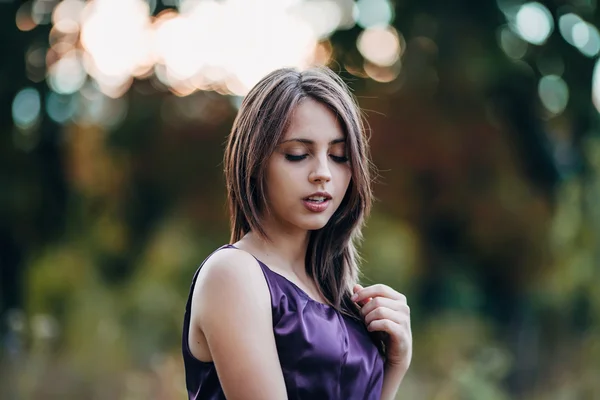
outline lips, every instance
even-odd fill
[[[325,198],[327,197],[321,196],[312,196],[310,197],[305,199],[305,200],[313,202],[318,202],[316,203],[322,202],[329,199]]]
[[[304,198],[303,203],[305,207],[309,211],[317,213],[325,211],[328,207],[332,197],[329,193],[325,192],[316,192],[311,195]]]
[[[318,202],[320,202],[333,199],[332,198],[332,196],[327,192],[316,192],[304,198],[304,200]]]

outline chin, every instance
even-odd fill
[[[311,216],[311,218],[307,218],[303,223],[299,224],[302,228],[311,231],[322,229],[329,221],[331,217],[332,216],[328,216],[314,215],[316,216]]]

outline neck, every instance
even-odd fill
[[[268,239],[263,238],[253,232],[249,232],[242,240],[250,243],[258,251],[272,262],[277,265],[283,268],[289,269],[296,274],[304,273],[305,269],[305,261],[310,232],[305,230],[288,230],[279,228],[272,224],[264,224],[264,228]]]

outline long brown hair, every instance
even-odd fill
[[[245,97],[232,127],[224,157],[226,183],[231,222],[231,243],[235,243],[251,230],[268,240],[259,216],[267,212],[265,171],[268,160],[285,133],[293,112],[303,99],[310,98],[328,107],[336,116],[345,134],[351,171],[351,181],[342,202],[329,221],[322,229],[311,231],[305,261],[306,273],[314,281],[319,292],[332,307],[349,316],[360,319],[358,308],[350,299],[353,285],[357,283],[359,271],[359,257],[355,246],[362,237],[360,232],[372,206],[371,164],[365,129],[358,104],[341,78],[329,69],[317,67],[300,72],[293,69],[279,69],[267,75]]]

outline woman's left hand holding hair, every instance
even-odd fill
[[[354,294],[351,300],[361,305],[361,313],[368,330],[385,332],[386,360],[386,371],[394,371],[393,375],[399,379],[391,379],[394,381],[398,380],[397,385],[391,384],[397,388],[409,367],[412,357],[412,338],[410,318],[410,310],[405,296],[387,285],[377,284],[363,288],[362,286],[357,284],[354,288]]]

